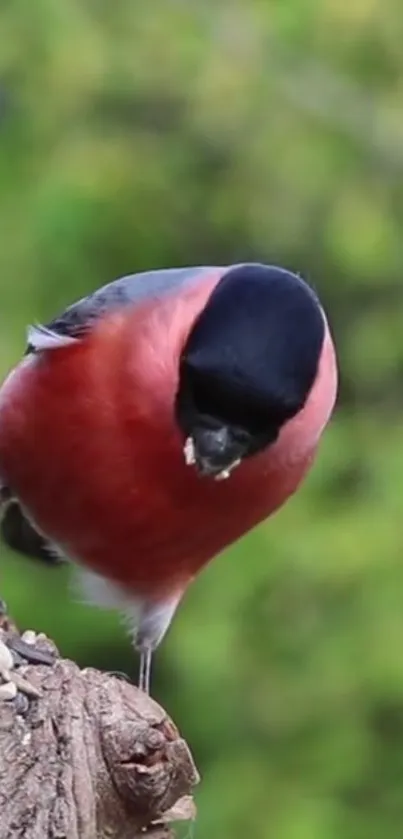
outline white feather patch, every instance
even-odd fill
[[[71,336],[61,335],[46,327],[39,324],[29,326],[27,330],[27,343],[36,352],[47,350],[51,350],[66,346],[76,342],[78,340]]]
[[[130,601],[123,590],[118,585],[107,578],[95,572],[86,569],[80,566],[76,566],[76,573],[73,579],[73,583],[75,591],[75,595],[79,602],[107,609],[123,611],[128,608]]]
[[[176,594],[166,600],[154,601],[146,597],[128,594],[114,582],[92,571],[79,567],[73,578],[76,598],[82,603],[121,612],[123,620],[132,636],[134,645],[138,649],[145,647],[156,648],[162,640],[170,625],[183,593]],[[78,588],[81,595],[78,597]]]

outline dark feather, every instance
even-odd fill
[[[3,505],[0,526],[0,536],[9,548],[28,557],[42,561],[49,565],[59,565],[66,561],[46,538],[38,532],[24,514],[18,501],[10,497],[7,488],[2,488],[1,493]]]

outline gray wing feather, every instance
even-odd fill
[[[198,267],[152,271],[126,276],[109,283],[88,296],[71,305],[58,317],[47,323],[45,328],[55,334],[79,338],[89,330],[94,322],[113,309],[142,302],[148,299],[159,298],[163,295],[173,292],[188,284],[196,281],[203,275],[217,269],[213,267],[203,267]]]

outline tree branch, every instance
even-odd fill
[[[7,695],[0,696],[0,819],[2,839],[130,839],[151,836],[155,839],[167,839],[172,836],[169,825],[174,820],[194,818],[194,806],[190,794],[199,779],[188,747],[167,715],[152,699],[124,680],[89,668],[81,670],[73,662],[61,659],[55,647],[45,636],[25,633],[21,640],[12,625],[3,622],[0,632],[0,690]],[[8,671],[4,644],[19,651],[12,651],[13,663]],[[28,663],[27,658],[38,657],[46,661]]]

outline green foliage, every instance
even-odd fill
[[[218,1],[134,0],[17,0],[0,6],[0,362],[2,375],[20,357],[26,322],[44,319],[78,296],[119,275],[153,266],[258,258],[298,269],[316,285],[328,308],[338,344],[342,377],[339,409],[306,486],[279,515],[215,561],[193,585],[156,660],[154,692],[181,725],[203,773],[196,836],[238,839],[393,839],[401,833],[403,757],[403,571],[400,515],[403,474],[403,432],[401,423],[403,227],[402,10],[397,0],[327,0]],[[66,573],[36,568],[2,549],[2,591],[22,625],[40,628],[54,636],[64,654],[87,664],[136,672],[130,646],[116,618],[72,602]]]

